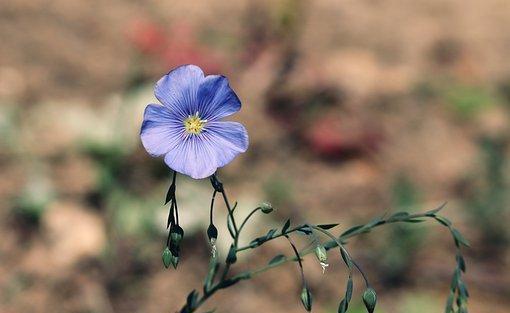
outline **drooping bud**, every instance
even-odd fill
[[[218,231],[216,227],[211,223],[208,228],[207,231],[208,238],[211,246],[211,254],[214,259],[216,256],[216,240],[218,236]]]
[[[171,252],[168,247],[166,247],[163,252],[162,255],[162,260],[165,267],[166,268],[170,267],[172,255]]]
[[[184,234],[184,232],[182,228],[179,225],[173,224],[170,230],[171,237],[171,241],[175,246],[179,246]]]
[[[269,214],[270,213],[274,210],[272,205],[268,202],[263,202],[260,206],[261,211],[265,214]]]
[[[312,306],[312,296],[307,287],[303,287],[301,294],[301,300],[304,307],[308,312],[311,312]]]
[[[213,239],[215,241],[217,239],[218,235],[218,231],[216,227],[212,224],[210,224],[207,230],[207,233],[209,241],[212,243]]]
[[[320,263],[321,266],[324,274],[325,270],[329,265],[327,262],[327,252],[324,246],[320,244],[316,245],[315,254]]]
[[[171,258],[170,258],[172,265],[175,268],[173,269],[177,269],[177,268],[179,261],[179,257],[175,255],[171,255]]]
[[[377,296],[375,290],[372,288],[370,287],[366,289],[363,295],[363,301],[367,310],[369,313],[373,313],[374,312],[377,300]]]

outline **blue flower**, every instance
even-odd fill
[[[171,169],[196,179],[204,178],[213,174],[219,167],[223,167],[234,159],[237,155],[246,151],[248,146],[248,134],[243,125],[236,122],[226,121],[222,119],[239,111],[241,107],[241,101],[230,87],[226,77],[219,75],[211,75],[205,76],[202,70],[194,65],[183,65],[171,71],[157,82],[155,88],[155,96],[164,105],[150,104],[145,109],[143,122],[141,128],[141,140],[147,152],[154,157],[164,156],[164,161]]]

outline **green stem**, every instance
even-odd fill
[[[253,209],[247,216],[244,220],[239,228],[238,233],[239,231],[239,235],[240,234],[243,228],[247,222],[251,217],[254,214],[258,211],[261,210],[261,207],[256,207],[258,208]]]
[[[281,233],[277,235],[274,236],[266,241],[264,242],[266,242],[282,237],[292,233],[296,231],[298,231],[307,226],[306,224],[302,224],[304,225],[299,225],[286,231],[285,233]],[[247,245],[236,249],[236,252],[238,252],[250,249],[254,249],[255,248],[249,245]]]

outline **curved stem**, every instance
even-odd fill
[[[282,234],[275,235],[271,238],[266,241],[267,242],[284,236],[288,234],[290,234],[296,231],[298,231],[307,226],[308,225],[302,224],[304,225],[299,225],[286,231],[285,233],[280,233]],[[237,248],[236,252],[244,251],[245,250],[251,249],[255,248],[249,245],[247,245],[239,248]]]
[[[240,226],[238,232],[240,234],[243,228],[247,222],[251,217],[254,214],[259,210],[262,210],[260,209],[262,208],[258,207],[254,209],[249,213]]]
[[[286,235],[305,227],[309,227],[322,233],[332,239],[324,245],[327,250],[338,246],[341,252],[345,254],[344,260],[349,268],[351,278],[352,268],[351,263],[359,270],[365,281],[366,287],[370,286],[366,277],[360,266],[352,260],[343,245],[345,240],[370,231],[372,229],[380,226],[386,224],[401,222],[415,222],[423,218],[430,218],[434,219],[448,228],[451,232],[459,252],[461,244],[468,245],[462,239],[461,235],[453,228],[448,220],[435,214],[438,212],[433,210],[425,213],[415,214],[399,215],[395,214],[386,219],[381,218],[363,225],[356,226],[345,232],[337,238],[329,232],[321,228],[314,225],[300,225],[268,240],[268,241],[282,236],[289,237]],[[188,310],[181,310],[181,312],[189,313],[194,312],[209,298],[218,291],[236,284],[241,281],[253,278],[257,275],[290,262],[301,262],[302,257],[313,252],[314,246],[305,248],[300,252],[293,246],[295,254],[293,257],[284,257],[277,261],[262,267],[252,270],[242,272],[230,278],[226,277],[231,264],[227,264],[221,280],[208,291],[197,301],[195,306]],[[458,265],[455,271],[454,277],[458,282],[452,290],[450,297],[458,290],[465,288],[460,277],[460,272],[464,271],[463,266]],[[253,248],[249,246],[237,248],[236,252]],[[466,297],[461,299],[461,305],[465,305]],[[255,212],[252,211],[245,221]],[[245,225],[244,221],[240,229]],[[236,237],[237,239],[239,234],[237,231]],[[461,257],[460,252],[457,253]]]

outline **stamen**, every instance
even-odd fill
[[[201,133],[204,127],[207,122],[207,120],[201,120],[199,116],[199,112],[198,111],[193,115],[188,116],[184,121],[183,124],[187,133],[193,135],[197,135]]]

